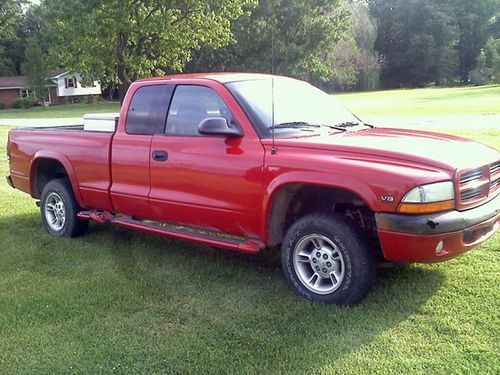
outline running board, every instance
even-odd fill
[[[168,224],[159,222],[139,220],[129,216],[113,215],[107,212],[85,211],[80,211],[77,216],[81,219],[86,220],[92,220],[101,223],[110,222],[126,228],[140,230],[164,236],[187,240],[212,246],[235,250],[246,253],[258,253],[264,246],[260,241],[229,235],[222,233],[210,231],[194,228]]]
[[[77,217],[83,220],[85,220],[94,221],[102,224],[111,221],[116,217],[112,214],[106,211],[87,210],[89,211],[81,211],[77,213]]]

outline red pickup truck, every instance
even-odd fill
[[[89,221],[110,222],[126,227],[249,253],[281,245],[283,271],[290,288],[303,297],[328,303],[351,304],[361,300],[373,284],[378,261],[417,262],[436,262],[452,258],[480,244],[495,233],[500,223],[500,153],[494,149],[467,139],[429,132],[375,127],[364,123],[337,103],[332,97],[305,82],[283,77],[253,74],[199,74],[171,76],[138,81],[132,84],[125,98],[114,132],[86,131],[80,126],[10,130],[8,145],[10,167],[9,184],[39,200],[42,220],[48,233],[55,236],[76,236],[84,233]]]

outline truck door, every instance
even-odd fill
[[[238,105],[224,87],[211,87],[200,85],[187,84],[176,86],[171,102],[164,131],[153,136],[151,147],[151,188],[149,199],[152,216],[155,220],[206,228],[247,237],[251,237],[259,233],[260,215],[262,204],[262,174],[264,150],[260,140],[253,131],[240,127],[245,120],[247,128],[251,126],[241,110],[232,112],[228,109]],[[245,134],[241,137],[235,138],[213,135],[203,135],[198,132],[198,123],[209,117],[225,117],[231,126],[239,126]],[[220,94],[226,95],[223,100]]]
[[[148,199],[150,188],[150,148],[153,135],[156,129],[164,128],[169,101],[174,88],[165,84],[153,84],[150,86],[141,86],[133,94],[126,117],[124,130],[116,133],[113,139],[111,162],[112,185],[110,191],[111,198],[114,209],[118,212],[143,218],[151,218]]]

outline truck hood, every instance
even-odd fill
[[[316,133],[312,135],[302,135],[292,138],[281,138],[275,140],[277,146],[297,147],[353,154],[357,157],[369,156],[421,164],[451,171],[458,169],[471,168],[491,163],[500,159],[500,153],[495,149],[468,139],[455,136],[431,132],[404,129],[382,128],[376,128],[354,132],[336,133]]]

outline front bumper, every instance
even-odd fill
[[[480,206],[466,211],[450,211],[441,213],[422,215],[407,215],[384,213],[376,213],[376,219],[379,238],[384,256],[387,260],[405,262],[422,262],[426,263],[443,261],[461,254],[475,247],[494,235],[500,226],[500,193],[495,198]]]

